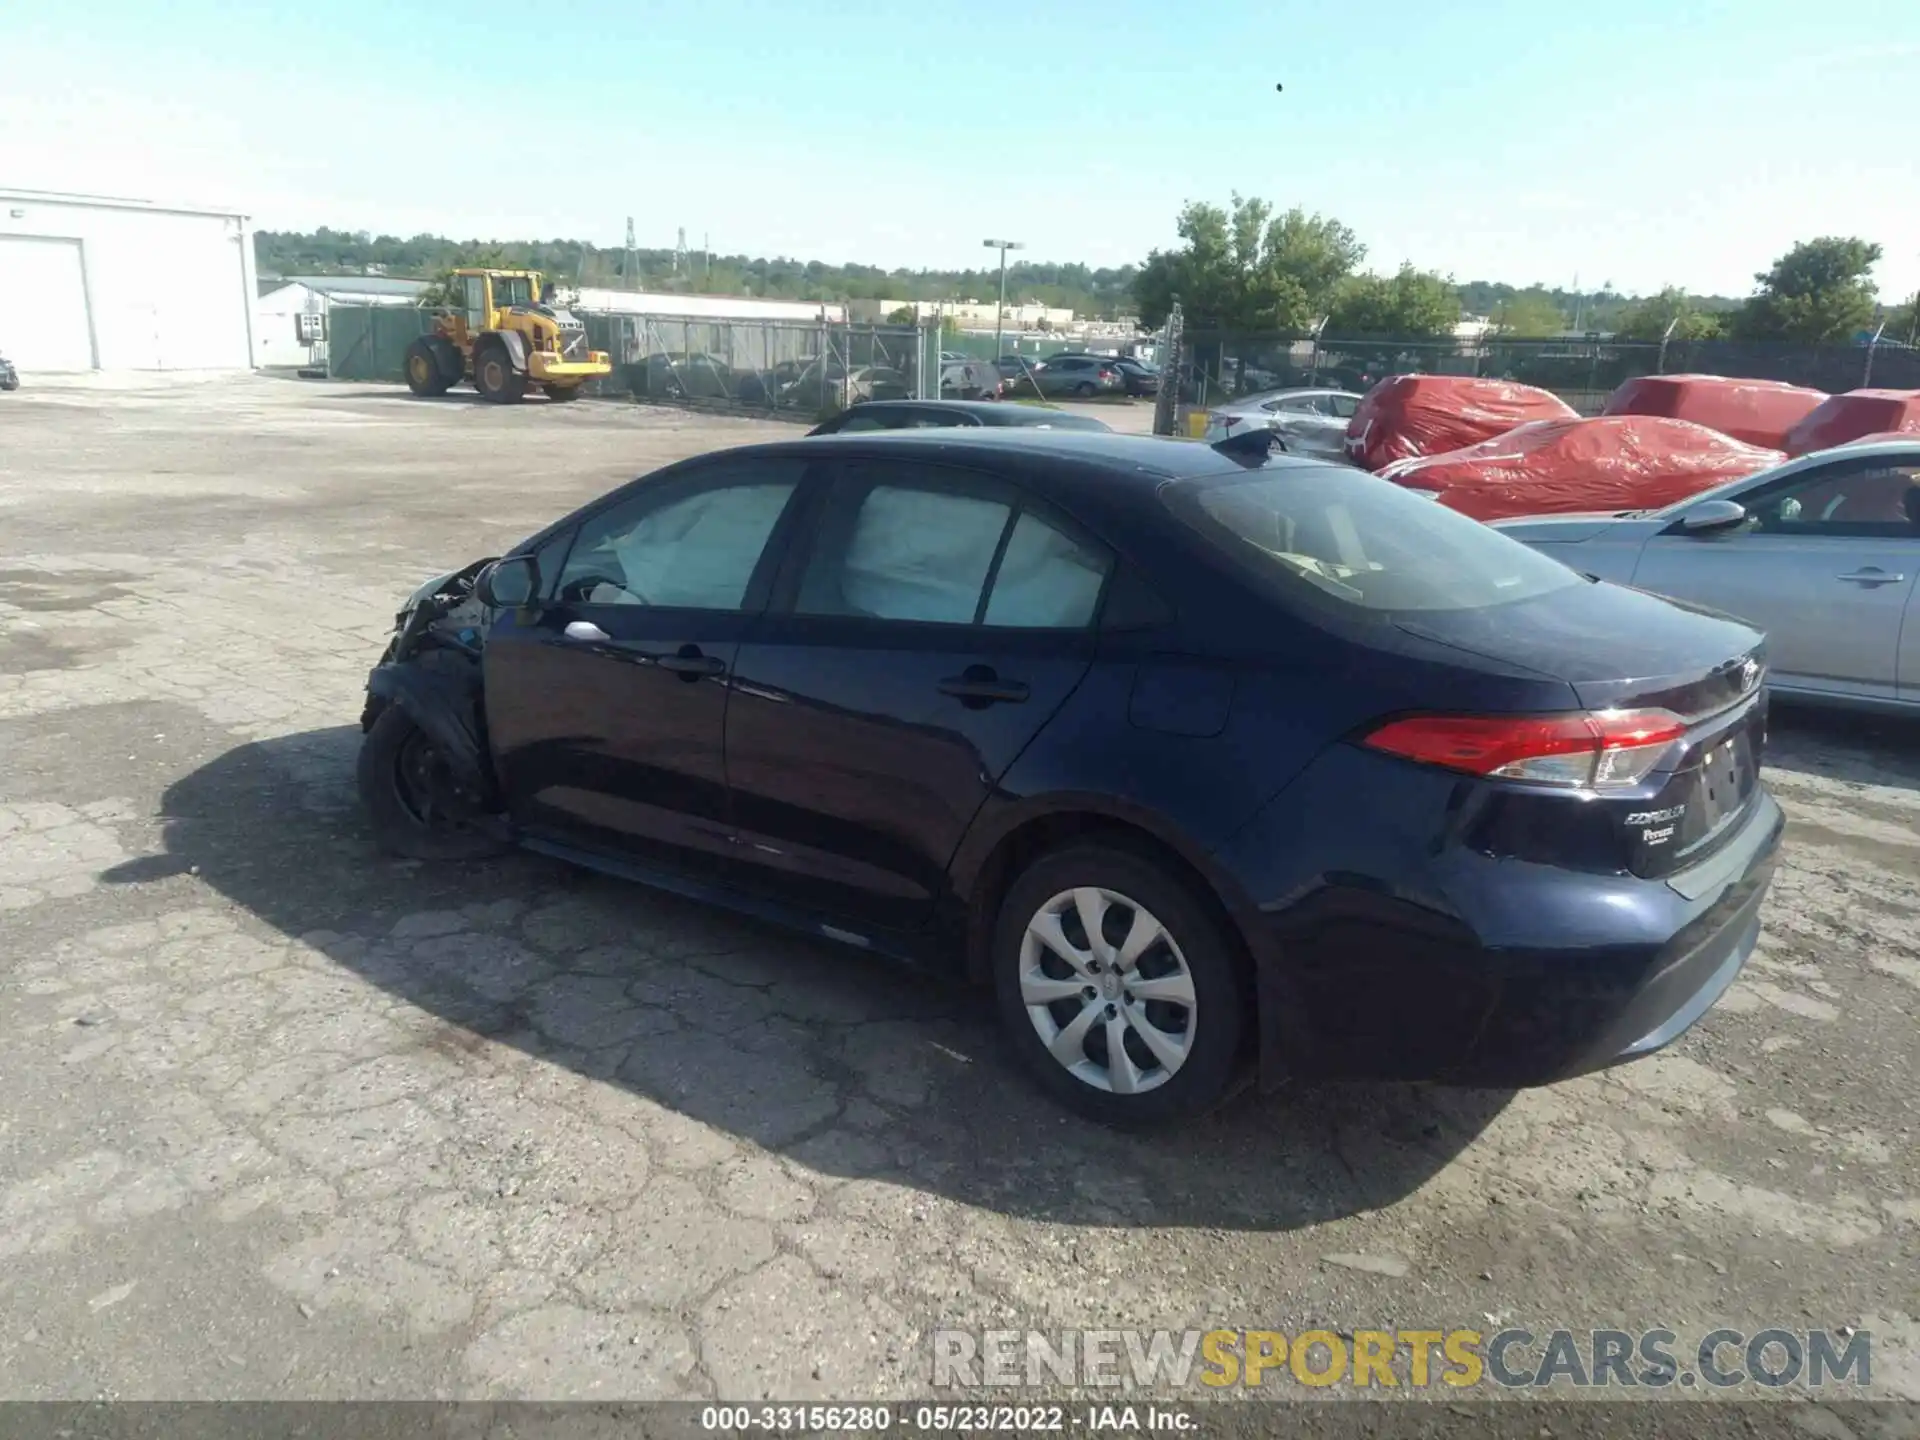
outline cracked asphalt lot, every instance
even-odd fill
[[[1870,1327],[1876,1394],[1920,1398],[1920,1170],[1914,1158],[1915,1019],[1920,1007],[1920,726],[1781,714],[1768,776],[1792,819],[1761,952],[1726,1000],[1671,1052],[1608,1074],[1519,1095],[1407,1087],[1301,1088],[1154,1138],[1109,1135],[1063,1117],[1009,1070],[980,999],[884,965],[527,856],[463,867],[398,863],[375,855],[351,794],[362,684],[403,594],[427,575],[500,547],[617,481],[691,452],[789,430],[608,404],[507,409],[265,378],[136,388],[28,388],[0,402],[0,1339],[0,1393],[8,1398],[925,1396],[933,1328],[1212,1327]]]

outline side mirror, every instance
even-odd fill
[[[475,582],[475,594],[486,604],[495,608],[516,608],[531,604],[539,588],[538,567],[533,557],[524,555],[500,559],[483,571]]]
[[[1687,511],[1678,522],[1681,533],[1692,535],[1705,535],[1720,532],[1747,522],[1751,515],[1744,506],[1735,501],[1720,499],[1704,501]]]

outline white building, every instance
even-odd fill
[[[246,216],[227,211],[103,197],[0,189],[0,349],[23,371],[250,369],[254,362],[253,303],[255,288],[252,226]]]
[[[324,351],[313,348],[325,339],[324,318],[329,305],[413,306],[428,288],[430,282],[377,276],[290,276],[266,289],[255,303],[255,363],[262,368],[305,366],[324,362]]]
[[[763,320],[844,323],[847,318],[845,305],[829,302],[795,301],[739,296],[639,292],[588,287],[575,292],[574,308],[582,312],[642,316],[678,320],[713,321]]]
[[[911,310],[917,320],[950,319],[964,330],[993,330],[997,323],[1004,327],[1045,330],[1067,330],[1075,324],[1075,314],[1070,308],[1050,307],[1035,302],[1009,303],[1002,312],[996,302],[975,300],[947,301],[883,299],[854,302],[856,317],[884,323],[901,310]]]

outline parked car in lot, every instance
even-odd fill
[[[1032,374],[1039,362],[1033,359],[1016,355],[1003,355],[993,362],[1003,381],[1003,394],[1013,394],[1024,382],[1028,382],[1026,393],[1035,393],[1030,381]]]
[[[19,388],[19,377],[17,371],[13,365],[4,355],[0,355],[0,392],[13,391]]]
[[[881,430],[984,426],[1093,431],[1111,433],[1109,427],[1093,417],[1070,414],[1057,409],[1021,404],[1007,404],[944,400],[890,400],[859,403],[811,430],[812,435]]]
[[[1125,383],[1112,357],[1077,354],[1060,354],[1038,363],[1031,378],[1039,394],[1049,398],[1067,396],[1090,398],[1100,394],[1124,393]]]
[[[1126,1125],[1186,1116],[1216,1103],[1242,1074],[1539,1083],[1645,1055],[1689,1028],[1733,980],[1753,945],[1783,816],[1758,779],[1765,728],[1762,636],[1748,625],[1587,578],[1484,526],[1358,471],[1230,443],[1218,449],[1143,437],[987,427],[800,438],[695,457],[613,490],[511,548],[416,590],[369,682],[358,783],[380,845],[428,860],[484,855],[513,843],[992,986],[1008,1041],[1043,1086],[1090,1117]]]
[[[1330,459],[1344,459],[1347,427],[1359,404],[1360,396],[1349,392],[1327,389],[1292,388],[1259,393],[1209,409],[1205,437],[1210,444],[1263,427],[1273,431],[1288,452]]]
[[[779,392],[778,404],[817,412],[837,402],[844,393],[851,404],[864,400],[907,398],[913,389],[905,375],[896,369],[880,366],[858,366],[850,373],[838,362],[823,363],[816,361],[805,368],[798,377]]]
[[[674,353],[658,352],[647,356],[643,362],[624,367],[624,374],[633,393],[656,400],[731,399],[735,394],[736,380],[725,360],[703,353]]]
[[[1160,372],[1156,367],[1130,357],[1122,356],[1113,359],[1111,363],[1119,371],[1124,391],[1128,396],[1147,397],[1157,396],[1159,388]]]
[[[951,359],[943,358],[941,372],[941,395],[965,400],[984,399],[997,399],[1001,395],[1003,384],[999,371],[990,362],[959,357]]]
[[[1584,572],[1742,617],[1767,633],[1774,689],[1781,694],[1827,704],[1920,710],[1920,442],[1912,440],[1852,445],[1819,452],[1709,490],[1659,510],[1497,521],[1496,528]]]

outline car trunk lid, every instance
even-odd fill
[[[1515,845],[1540,844],[1541,803],[1552,803],[1571,845],[1591,868],[1614,868],[1649,877],[1671,875],[1713,853],[1756,799],[1766,738],[1765,649],[1762,633],[1733,618],[1602,582],[1561,589],[1511,606],[1452,612],[1428,612],[1396,622],[1411,635],[1563,679],[1588,714],[1666,716],[1674,723],[1672,741],[1640,781],[1615,793],[1603,788],[1583,793],[1577,818],[1565,794],[1517,792],[1506,809],[1508,823],[1497,826]]]

